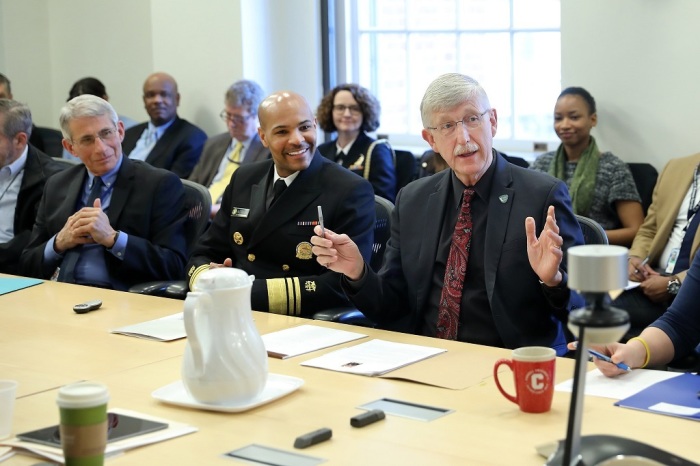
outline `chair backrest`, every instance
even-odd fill
[[[197,240],[208,226],[212,203],[209,191],[204,186],[192,181],[182,179],[182,183],[185,191],[185,204],[188,214],[185,224],[185,236],[188,248],[187,253],[190,254]]]
[[[644,215],[646,216],[648,208],[652,201],[653,191],[658,177],[658,173],[654,166],[648,163],[628,163],[630,170],[639,194],[641,198]]]
[[[36,137],[42,141],[43,145],[42,151],[52,157],[61,157],[63,152],[62,142],[63,138],[61,131],[52,128],[44,127],[35,127],[34,130],[36,133]]]
[[[78,165],[82,163],[79,159],[66,159],[62,157],[52,157],[52,159],[62,165],[64,165],[64,169],[69,168],[75,165]]]
[[[605,245],[609,244],[605,231],[599,223],[590,218],[576,214],[577,219],[583,234],[585,244],[600,244]]]
[[[397,192],[407,184],[416,179],[417,175],[416,170],[416,158],[412,152],[403,150],[394,150],[395,156],[395,163],[397,179]]]
[[[375,194],[375,214],[376,216],[374,234],[374,241],[372,247],[372,253],[369,266],[375,271],[379,271],[381,267],[386,244],[390,236],[391,224],[391,216],[394,206],[390,201]]]

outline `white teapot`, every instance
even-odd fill
[[[254,277],[239,269],[223,267],[210,269],[201,273],[193,292],[188,293],[184,306],[184,322],[188,340],[183,358],[182,373],[183,384],[192,397],[201,403],[216,404],[242,404],[250,401],[263,391],[267,380],[268,370],[267,354],[262,339],[253,322],[251,307],[251,288]]]

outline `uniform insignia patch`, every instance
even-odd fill
[[[315,281],[306,281],[304,285],[305,289],[305,291],[310,292],[315,292],[316,290],[316,285]]]
[[[303,260],[308,260],[313,258],[312,249],[312,244],[309,242],[300,242],[296,247],[296,258]]]

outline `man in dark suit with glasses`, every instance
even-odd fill
[[[123,290],[137,283],[156,280],[174,280],[182,277],[186,258],[184,191],[180,179],[171,172],[153,167],[140,161],[133,161],[122,155],[121,144],[124,137],[124,128],[115,111],[107,101],[93,95],[82,95],[71,100],[62,108],[60,118],[64,147],[83,162],[52,177],[47,181],[30,240],[20,259],[20,269],[23,274],[45,279],[52,277],[59,281]]]

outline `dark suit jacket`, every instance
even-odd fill
[[[273,164],[272,160],[242,166],[236,170],[223,196],[222,205],[209,228],[196,246],[187,267],[190,280],[208,267],[210,262],[221,263],[228,257],[232,258],[234,267],[242,269],[256,277],[252,290],[252,306],[254,310],[308,316],[321,309],[350,305],[340,287],[340,276],[319,265],[312,254],[310,239],[318,219],[317,206],[322,206],[325,226],[338,233],[346,233],[357,243],[363,256],[370,259],[375,219],[374,197],[370,184],[361,178],[324,158],[317,152],[312,159],[310,166],[301,172],[276,203],[266,212],[266,199],[272,176]]]
[[[396,172],[392,152],[386,144],[379,144],[372,150],[368,180],[372,184],[375,194],[394,202],[397,191],[397,183]],[[364,172],[364,162],[369,147],[374,140],[361,131],[357,138],[351,146],[348,153],[344,156],[342,165],[361,176]],[[336,139],[323,144],[318,147],[318,151],[325,157],[335,161],[337,152]]]
[[[177,117],[171,125],[158,140],[145,161],[155,167],[167,169],[185,179],[189,176],[200,158],[207,136],[201,129],[184,119]],[[147,121],[127,129],[122,144],[123,153],[128,156],[136,145],[143,132],[148,126]]]
[[[50,176],[64,169],[66,167],[29,144],[22,182],[18,195],[14,218],[14,237],[6,243],[0,243],[0,272],[14,274],[18,273],[18,263],[22,251],[29,241],[45,183]]]
[[[584,305],[578,295],[560,287],[549,289],[539,283],[539,279],[530,266],[526,248],[525,218],[531,216],[535,219],[538,236],[545,223],[548,206],[555,205],[557,222],[564,241],[563,249],[583,243],[583,237],[573,212],[566,185],[555,178],[510,164],[500,157],[494,157],[496,165],[488,208],[485,249],[485,277],[487,293],[493,317],[502,340],[507,348],[537,345],[558,346],[559,354],[564,353],[560,321],[565,320],[572,303],[578,307]],[[451,170],[447,169],[432,176],[415,181],[402,189],[392,215],[391,236],[386,247],[383,266],[378,275],[368,268],[366,282],[357,293],[344,286],[352,302],[371,319],[385,326],[403,317],[403,330],[415,333],[428,305],[433,268],[447,199],[451,192]]]
[[[124,158],[113,188],[110,206],[106,212],[112,227],[129,235],[123,260],[118,259],[105,249],[106,264],[115,289],[126,289],[135,284],[156,280],[173,280],[183,278],[186,258],[186,247],[183,227],[187,213],[184,207],[184,190],[179,179],[170,172],[152,167],[140,161],[134,161]],[[73,214],[87,173],[85,167],[81,163],[50,178],[46,185],[30,241],[21,258],[20,266],[23,274],[44,279],[51,277],[57,265],[44,263],[43,254],[46,242],[63,227],[68,217]]]
[[[204,146],[201,157],[189,178],[190,181],[196,182],[206,187],[210,186],[231,143],[232,138],[228,132],[214,136],[207,140]],[[263,160],[270,158],[270,152],[261,142],[259,137],[256,133],[251,139],[245,153],[245,157],[241,165]]]

